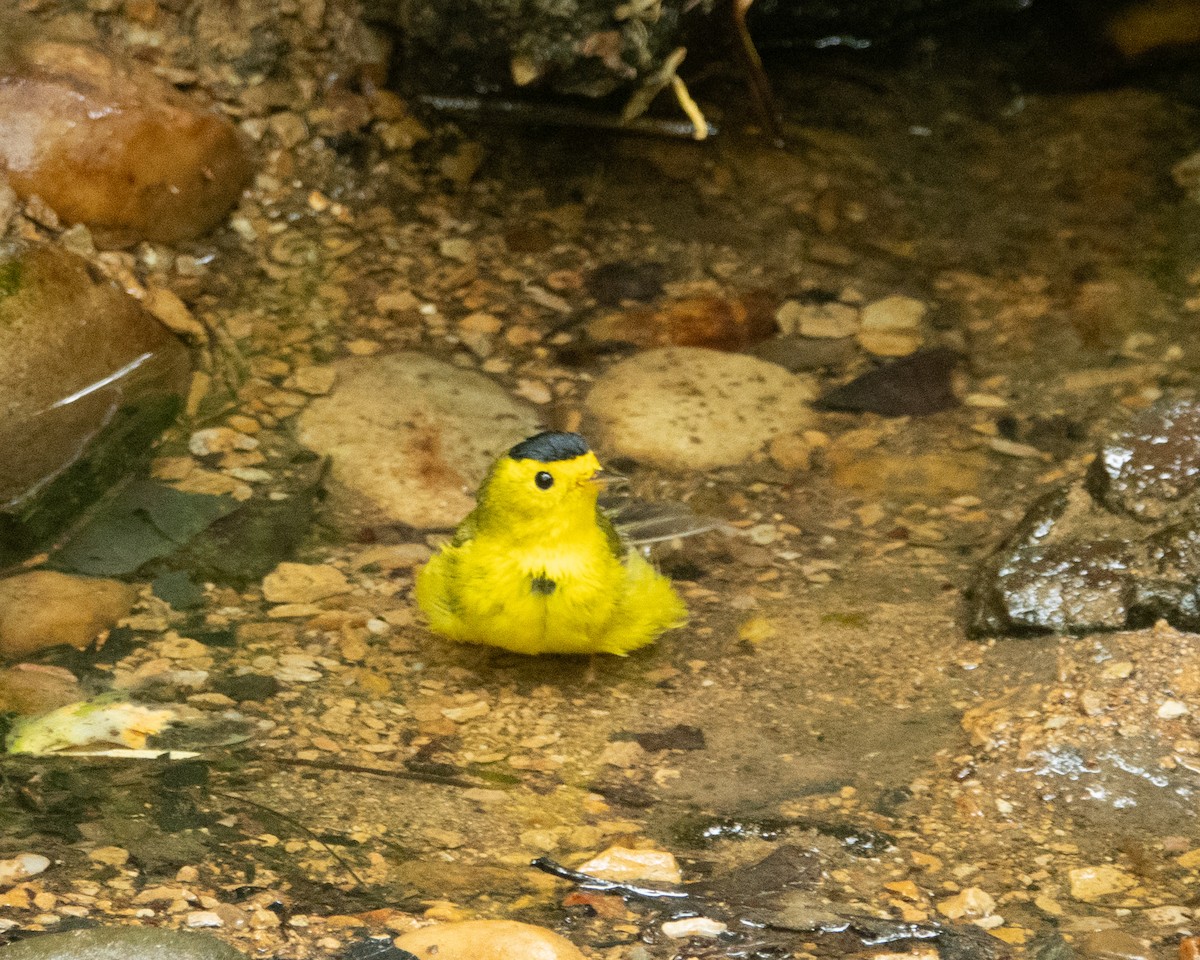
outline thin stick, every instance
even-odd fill
[[[245,797],[214,790],[206,787],[206,792],[214,796],[225,798],[234,802],[248,804],[297,828],[319,844],[332,858],[338,862],[360,887],[368,886],[348,863],[327,843],[301,822],[290,816],[272,808]]]
[[[606,880],[567,868],[547,857],[540,857],[530,862],[531,867],[578,884],[581,888],[649,899],[686,899],[691,896],[686,892],[643,887]]]

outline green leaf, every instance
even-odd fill
[[[218,519],[231,513],[240,505],[230,497],[183,492],[154,480],[142,479],[124,488],[65,543],[51,559],[49,566],[59,570],[97,576],[118,576],[133,573],[152,560],[167,556],[181,548]]]

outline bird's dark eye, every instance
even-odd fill
[[[553,486],[554,482],[554,478],[551,473],[544,471],[540,471],[535,476],[535,483],[539,489],[546,490]]]

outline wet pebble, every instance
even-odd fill
[[[30,571],[0,581],[0,658],[14,658],[28,655],[46,648],[64,644],[82,648],[131,611],[136,595],[134,588],[119,581],[81,577],[50,571]]]
[[[0,670],[0,714],[11,713],[21,716],[45,713],[81,699],[84,695],[75,677],[68,671],[54,667],[32,664],[18,664],[6,670]]]
[[[497,455],[538,430],[539,417],[534,407],[515,399],[489,378],[413,352],[338,361],[332,366],[338,380],[329,395],[316,398],[299,417],[296,435],[306,447],[331,458],[335,498],[356,498],[388,520],[424,529],[453,527],[474,506],[473,492]]]
[[[1123,892],[1137,885],[1137,879],[1120,868],[1109,865],[1076,867],[1069,871],[1069,878],[1071,897],[1077,900],[1087,902],[1102,900],[1110,896]]]
[[[855,335],[859,328],[859,310],[849,305],[836,302],[820,304],[808,304],[795,300],[788,300],[780,307],[775,316],[782,334],[798,334],[807,338],[828,339],[847,338]]]
[[[920,301],[906,296],[893,295],[867,305],[861,311],[861,322],[857,335],[859,343],[867,352],[880,356],[896,357],[911,354],[921,346],[923,340],[920,330],[922,321],[928,309],[927,305]]]
[[[1079,956],[1093,960],[1149,960],[1151,953],[1146,942],[1122,930],[1111,929],[1092,932],[1082,938],[1079,947]]]
[[[313,603],[329,597],[348,592],[351,587],[344,574],[332,566],[321,564],[314,565],[290,562],[282,562],[263,581],[263,596],[272,603]]]
[[[805,429],[814,419],[809,404],[814,392],[809,378],[790,374],[778,366],[751,357],[697,348],[652,349],[615,365],[600,377],[586,399],[586,407],[606,452],[675,470],[709,469],[741,463],[760,451],[775,435]]]
[[[978,887],[969,887],[950,897],[937,902],[938,912],[950,919],[972,919],[989,917],[993,912],[996,906],[994,898]]]
[[[682,882],[682,875],[677,862],[670,852],[651,849],[633,849],[614,845],[578,867],[581,872],[604,879],[618,882],[639,881],[652,881],[676,884]]]
[[[50,866],[50,860],[40,854],[24,853],[11,858],[0,860],[0,887],[10,886],[42,873]]]
[[[948,349],[939,348],[925,351],[919,351],[866,373],[820,397],[816,404],[819,409],[877,413],[885,416],[928,415],[958,406],[960,402],[954,387],[954,373],[961,360],[960,355]]]
[[[715,938],[728,931],[728,926],[723,922],[704,917],[692,917],[663,923],[661,928],[665,936],[674,939],[686,939],[692,937]]]
[[[478,920],[443,924],[407,933],[397,938],[393,943],[399,950],[406,950],[422,960],[584,960],[584,955],[569,941],[550,930],[520,922],[497,920]]]

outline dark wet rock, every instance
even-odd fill
[[[1074,452],[1080,443],[1087,439],[1086,428],[1078,420],[1058,414],[1047,416],[1034,415],[1028,418],[1019,418],[1011,414],[1003,414],[995,420],[998,435],[1006,440],[1022,443],[1045,451],[1057,458],[1063,458]]]
[[[1075,952],[1072,946],[1055,930],[1037,935],[1028,945],[1027,954],[1033,960],[1074,960]]]
[[[678,47],[680,30],[686,13],[692,21],[713,6],[711,0],[693,3],[682,0],[665,0],[651,18],[632,17],[618,21],[608,0],[582,0],[566,6],[554,0],[534,0],[522,6],[520,16],[487,0],[471,0],[450,4],[435,0],[406,3],[399,0],[369,0],[364,13],[370,20],[388,24],[403,32],[408,48],[405,59],[407,74],[427,89],[438,92],[477,93],[481,89],[507,91],[510,95],[529,85],[562,93],[603,96],[619,88],[632,88],[648,82],[662,70],[671,52]]]
[[[172,568],[185,571],[192,580],[242,586],[258,580],[293,553],[310,528],[321,494],[326,465],[321,459],[296,464],[278,475],[270,493],[287,494],[281,497],[260,491],[198,532],[168,562]]]
[[[13,189],[23,197],[38,195],[65,223],[83,223],[118,243],[143,239],[170,241],[201,235],[221,221],[236,202],[253,171],[247,144],[235,126],[220,113],[175,90],[143,65],[119,62],[93,49],[64,43],[37,42],[26,46],[0,68],[0,163]]]
[[[820,397],[815,404],[818,409],[853,412],[872,412],[886,416],[927,415],[955,407],[960,401],[954,390],[954,372],[963,358],[956,352],[943,347],[917,352],[868,372]]]
[[[34,936],[11,945],[4,950],[5,960],[238,960],[245,955],[217,938],[205,934],[133,927],[99,927],[88,929]]]
[[[661,295],[665,278],[665,268],[663,264],[654,262],[641,262],[617,261],[599,266],[588,273],[585,280],[587,290],[600,305],[608,307],[620,306],[624,301],[647,302]]]
[[[681,724],[665,730],[633,734],[633,739],[645,750],[649,752],[664,750],[702,750],[706,745],[703,731],[699,728]]]
[[[254,701],[259,702],[266,700],[278,693],[281,686],[279,680],[269,675],[249,673],[236,675],[215,679],[211,685],[214,690],[238,702]]]
[[[1103,444],[1087,477],[1034,503],[1004,546],[983,564],[968,594],[970,629],[977,635],[1113,630],[1144,625],[1162,617],[1182,629],[1200,629],[1200,492],[1196,479],[1200,454],[1195,431],[1200,430],[1200,407],[1189,401],[1172,401],[1155,406]]]
[[[194,582],[185,571],[170,571],[157,576],[152,583],[152,594],[167,603],[175,610],[184,610],[193,609],[202,605],[204,598],[204,589],[202,585]]]
[[[105,501],[54,553],[50,562],[56,569],[98,576],[118,576],[133,573],[155,560],[172,555],[220,517],[233,511],[238,506],[232,497],[185,492],[155,480],[142,478],[125,486],[114,496]]]
[[[399,949],[392,945],[389,939],[365,939],[348,944],[342,952],[336,956],[335,960],[418,960],[415,955],[405,950]]]
[[[710,895],[737,903],[755,903],[789,889],[810,887],[820,879],[822,868],[821,856],[815,851],[785,843],[760,861],[734,869],[715,878],[706,885]]]
[[[0,563],[35,549],[83,507],[130,470],[181,408],[191,373],[187,349],[134,300],[112,284],[95,280],[86,261],[49,247],[0,253],[0,448],[6,452],[0,460]]]

